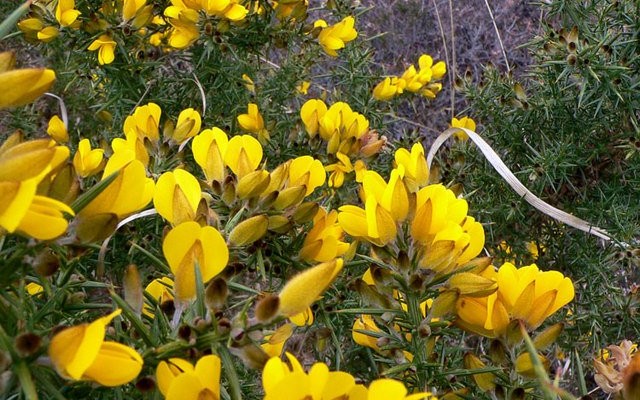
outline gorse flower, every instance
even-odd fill
[[[51,87],[56,78],[55,72],[50,69],[41,68],[19,69],[13,69],[15,62],[15,58],[12,52],[2,52],[0,55],[0,85],[3,89],[0,93],[0,108],[13,107],[24,105],[30,103],[43,94]]]
[[[242,114],[237,117],[238,122],[243,130],[253,133],[257,136],[260,142],[263,143],[267,142],[270,138],[269,132],[267,131],[265,127],[263,118],[258,109],[258,106],[254,103],[249,103],[247,107],[248,109],[246,114]]]
[[[343,241],[344,236],[344,232],[337,221],[338,214],[336,210],[332,210],[328,212],[321,207],[313,220],[313,227],[309,232],[305,238],[302,249],[300,251],[300,258],[307,261],[325,262],[344,255],[349,249],[349,244]]]
[[[196,218],[196,213],[200,200],[202,197],[200,186],[197,179],[187,171],[182,169],[177,169],[173,171],[166,172],[158,178],[154,191],[153,202],[158,213],[172,224],[177,225],[183,222],[192,221]]]
[[[327,143],[327,152],[331,154],[342,153],[348,156],[362,151],[365,146],[371,145],[371,138],[367,134],[369,131],[369,122],[363,115],[353,111],[347,103],[341,102],[335,103],[328,108],[322,100],[316,99],[312,99],[305,102],[300,111],[300,116],[310,137],[313,138],[319,134],[322,139]],[[378,151],[373,151],[371,155],[375,154]]]
[[[104,149],[91,149],[91,145],[88,139],[82,139],[79,143],[76,153],[73,159],[73,163],[76,173],[81,177],[85,178],[99,172],[103,165],[103,159]]]
[[[90,380],[105,386],[117,386],[125,384],[136,378],[142,369],[143,361],[139,354],[134,349],[116,342],[104,341],[105,329],[112,319],[121,313],[121,310],[117,310],[107,316],[98,319],[88,324],[84,324],[68,328],[58,333],[53,337],[49,346],[49,355],[53,364],[60,375],[68,379],[79,380]]]
[[[44,179],[62,166],[69,156],[69,149],[65,146],[56,146],[54,141],[46,139],[29,141],[21,143],[17,142],[15,135],[5,141],[0,148],[0,227],[11,233],[17,230],[35,238],[45,240],[52,239],[61,235],[65,232],[68,224],[62,213],[73,215],[74,213],[67,205],[57,200],[36,194],[38,186]]]
[[[195,161],[202,169],[208,182],[216,181],[221,183],[225,179],[226,173],[225,168],[226,166],[224,156],[225,156],[229,140],[225,132],[215,126],[213,129],[205,129],[193,139],[192,146],[192,151]]]
[[[240,178],[244,177],[247,173],[254,172],[262,160],[263,152],[262,146],[257,139],[249,135],[233,136],[229,141],[223,156],[225,164]]]
[[[323,363],[316,363],[310,368],[309,372],[305,372],[299,361],[291,353],[286,353],[289,364],[285,363],[278,357],[271,357],[263,369],[262,377],[265,394],[264,400],[333,400],[337,399],[352,400],[415,400],[432,398],[430,393],[418,393],[407,395],[407,390],[403,383],[390,379],[380,379],[372,382],[368,388],[360,384],[356,384],[354,377],[346,372],[338,371],[330,371],[327,365]]]
[[[114,61],[115,57],[114,50],[115,52],[116,43],[110,36],[106,34],[102,34],[100,37],[92,42],[87,49],[90,51],[98,51],[98,61],[100,65],[110,64]]]
[[[149,102],[147,105],[136,107],[133,114],[126,118],[123,127],[125,135],[132,133],[140,139],[148,138],[152,142],[157,142],[159,139],[159,127],[161,115],[161,109],[157,104]]]
[[[343,49],[347,43],[353,40],[357,37],[357,32],[354,28],[355,20],[353,17],[349,16],[334,25],[328,26],[324,20],[317,20],[313,26],[322,28],[318,36],[318,41],[325,52],[332,57],[337,57],[337,51]]]
[[[174,276],[174,293],[176,298],[183,301],[188,301],[194,298],[196,294],[196,267],[199,272],[203,282],[207,282],[221,272],[227,264],[229,253],[225,242],[221,234],[214,228],[210,226],[201,227],[197,222],[188,221],[174,227],[165,237],[162,245],[163,253]]]
[[[441,80],[446,72],[446,66],[444,62],[440,61],[434,65],[432,57],[426,54],[422,54],[419,58],[417,69],[413,64],[407,68],[400,77],[394,76],[390,76],[385,78],[374,87],[373,96],[376,100],[383,101],[389,100],[407,91],[420,94],[428,98],[435,98],[436,94],[441,90],[441,83],[435,81]]]
[[[63,121],[55,114],[49,121],[47,128],[47,134],[54,140],[60,144],[66,143],[69,139],[68,133]]]
[[[58,2],[55,11],[55,15],[56,19],[62,27],[68,27],[73,26],[81,12],[75,9],[75,0],[58,0]]]
[[[476,124],[474,120],[466,116],[459,119],[454,117],[452,118],[450,126],[453,128],[465,128],[475,132],[476,130]],[[454,133],[454,136],[457,140],[464,141],[468,140],[468,136],[463,130],[459,130]]]
[[[495,280],[498,284],[498,291],[486,297],[472,297],[462,296],[458,299],[456,308],[458,317],[457,324],[461,327],[472,332],[489,337],[496,337],[504,334],[509,323],[513,320],[519,320],[525,323],[526,327],[533,330],[540,326],[547,318],[572,300],[574,296],[574,287],[572,281],[557,271],[542,271],[534,264],[517,269],[512,263],[505,263],[496,272],[492,265],[486,268],[480,275]]]
[[[86,217],[101,214],[113,214],[120,219],[145,207],[152,199],[155,185],[152,179],[146,177],[145,167],[139,160],[135,159],[132,151],[115,152],[109,159],[102,174],[103,180],[113,173],[117,173],[117,176],[113,182],[81,211],[80,215]]]
[[[176,125],[171,133],[167,135],[177,143],[181,143],[199,133],[201,126],[201,117],[199,113],[192,108],[188,108],[180,112]]]
[[[215,355],[208,355],[200,358],[194,366],[186,360],[178,358],[172,358],[166,361],[161,361],[156,369],[156,377],[159,390],[167,400],[216,400],[220,399],[220,386],[221,364],[220,358]]]
[[[165,302],[173,301],[174,297],[172,291],[175,282],[167,276],[161,278],[155,279],[146,286],[144,290],[147,293],[162,307]],[[145,302],[142,312],[146,315],[153,318],[154,316],[154,309]]]

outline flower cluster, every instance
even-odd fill
[[[407,394],[407,390],[403,383],[392,379],[381,379],[373,381],[368,388],[360,384],[356,384],[355,378],[346,372],[330,371],[327,365],[323,363],[315,363],[307,373],[302,366],[294,356],[287,353],[288,364],[276,357],[269,359],[263,371],[263,384],[265,392],[264,400],[301,400],[311,398],[321,400],[339,399],[358,400],[404,400],[437,399],[429,393],[419,393]]]
[[[458,319],[456,323],[465,329],[478,334],[489,337],[497,337],[505,334],[510,322],[514,320],[520,320],[530,329],[536,329],[549,317],[574,298],[574,287],[572,281],[557,271],[540,271],[535,264],[518,268],[507,262],[497,270],[492,266],[485,268],[480,275],[498,282],[498,290],[486,297],[477,297],[461,296],[458,300],[456,306]]]
[[[378,100],[383,101],[387,101],[407,91],[414,93],[418,93],[430,99],[435,98],[438,93],[442,90],[442,84],[437,81],[442,79],[446,72],[446,66],[444,62],[440,61],[434,64],[432,56],[424,54],[419,57],[417,70],[413,64],[407,68],[401,76],[391,76],[387,77],[376,85],[373,91],[373,97]]]

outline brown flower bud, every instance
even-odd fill
[[[278,296],[273,294],[267,294],[266,296],[259,300],[256,306],[255,315],[259,322],[267,322],[276,316],[280,305],[280,300]]]
[[[23,357],[27,357],[32,355],[36,353],[40,348],[42,342],[41,337],[31,332],[19,334],[15,339],[15,347],[19,354]]]
[[[226,301],[228,294],[228,287],[226,282],[223,278],[217,277],[209,282],[205,290],[205,304],[211,311],[215,311],[221,309]]]

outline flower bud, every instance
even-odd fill
[[[267,294],[266,296],[259,300],[256,306],[255,315],[259,322],[267,322],[276,316],[280,304],[280,300],[278,296],[271,294]]]
[[[139,273],[136,264],[131,264],[126,267],[123,280],[124,294],[124,300],[128,303],[138,316],[141,314],[144,303],[143,289]]]
[[[307,222],[312,220],[317,213],[320,206],[315,202],[305,202],[298,206],[295,211],[293,215],[293,219],[296,224],[303,224]]]
[[[213,311],[221,309],[226,301],[228,294],[228,286],[226,282],[223,278],[215,278],[208,284],[205,290],[205,301],[207,308]]]
[[[34,333],[28,332],[18,335],[15,339],[15,347],[19,355],[23,357],[28,357],[37,353],[40,348],[42,342],[41,337]]]
[[[60,267],[60,260],[57,254],[53,252],[50,248],[46,248],[38,254],[35,258],[33,262],[33,266],[37,274],[44,277],[48,277],[53,275]]]
[[[481,390],[485,392],[492,391],[495,387],[495,376],[491,373],[481,373],[473,375],[473,379]],[[472,353],[468,353],[464,355],[464,365],[467,370],[472,370],[481,369],[486,367],[485,363],[478,357]]]
[[[287,233],[291,229],[293,225],[286,216],[278,215],[274,215],[269,217],[268,230],[278,233],[282,234]]]
[[[267,233],[269,222],[269,216],[262,214],[250,218],[239,223],[229,234],[228,241],[231,245],[238,246],[242,246],[250,244],[260,239]]]

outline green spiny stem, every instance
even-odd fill
[[[35,385],[27,364],[25,361],[19,361],[15,366],[14,370],[19,380],[26,399],[29,400],[37,400],[38,396]]]

